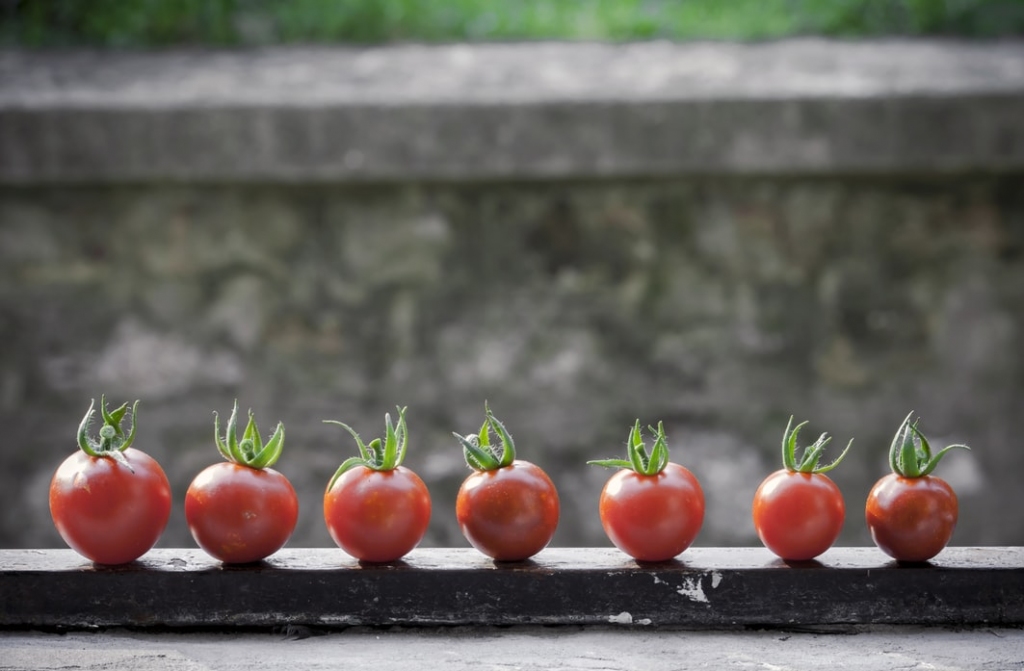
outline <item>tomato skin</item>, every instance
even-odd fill
[[[171,489],[165,473],[156,461],[137,449],[128,447],[122,453],[135,473],[108,457],[93,457],[80,450],[69,456],[57,469],[52,479],[49,494],[49,506],[54,523],[63,540],[74,550],[97,564],[117,565],[134,561],[153,547],[166,527],[171,511]]]
[[[615,546],[638,561],[649,562],[667,561],[680,554],[691,545],[702,527],[705,511],[705,497],[697,479],[686,467],[670,462],[657,475],[645,475],[626,469],[616,472],[604,486],[599,502],[599,515],[606,534]]]
[[[266,558],[284,546],[294,530],[298,516],[298,499],[292,486],[284,475],[270,468],[256,469],[229,462],[221,462],[209,466],[197,475],[190,485],[185,498],[185,515],[188,526],[196,543],[211,556],[225,563],[239,564],[256,562]]]
[[[893,473],[880,479],[869,493],[866,504],[866,522],[874,542],[884,552],[898,561],[909,562],[926,562],[943,550],[950,540],[958,518],[958,502],[955,492],[943,479],[933,476],[906,478]]]
[[[557,491],[552,481],[541,468],[527,461],[515,460],[511,464],[494,470],[476,471],[466,478],[459,490],[456,503],[456,517],[463,535],[479,551],[497,561],[523,561],[541,551],[550,541],[558,525],[560,506]]]
[[[363,562],[384,563],[396,561],[408,553],[422,540],[430,521],[432,504],[428,489],[416,473],[401,465],[392,470],[379,471],[360,465],[344,472],[324,494],[324,518],[331,537],[342,550]]]
[[[829,549],[838,537],[845,520],[845,503],[840,490],[830,478],[821,473],[805,473],[781,469],[768,476],[755,491],[752,509],[754,525],[758,535],[765,547],[786,561],[805,561],[815,558]]]

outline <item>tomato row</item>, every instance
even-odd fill
[[[172,502],[170,483],[157,461],[133,447],[138,401],[129,410],[127,403],[111,411],[102,397],[99,408],[103,423],[96,438],[88,435],[96,406],[92,402],[78,429],[79,449],[59,466],[50,484],[49,501],[54,524],[66,544],[85,557],[100,564],[131,563],[153,547],[168,523]],[[237,564],[260,561],[283,547],[295,528],[299,509],[297,495],[286,477],[272,468],[281,455],[286,431],[280,422],[266,443],[261,439],[252,411],[239,438],[237,401],[222,435],[215,412],[215,443],[224,460],[203,470],[192,480],[185,497],[185,519],[198,546],[221,562]],[[422,540],[431,516],[431,497],[425,483],[403,464],[409,442],[404,408],[398,408],[397,422],[385,414],[385,435],[366,443],[349,425],[329,419],[352,435],[359,454],[343,461],[327,485],[323,501],[323,518],[334,542],[347,553],[363,562],[384,563],[399,560]],[[472,471],[459,488],[455,513],[461,531],[473,547],[497,561],[522,561],[548,546],[558,524],[560,507],[556,487],[541,467],[517,458],[514,441],[506,428],[485,404],[485,418],[479,433],[455,436]],[[663,424],[650,428],[654,441],[648,449],[638,420],[629,433],[626,458],[590,461],[595,465],[618,469],[602,489],[598,510],[603,528],[614,545],[639,562],[667,561],[687,550],[704,524],[705,500],[700,483],[690,470],[670,460]],[[902,562],[926,562],[947,545],[957,520],[958,503],[951,486],[931,474],[941,458],[957,444],[935,452],[909,415],[898,429],[888,453],[892,472],[880,480],[868,495],[864,515],[873,540],[881,550]],[[766,548],[787,561],[811,560],[833,545],[844,523],[845,505],[841,491],[825,473],[839,465],[851,446],[826,466],[819,462],[830,439],[825,433],[800,452],[796,441],[805,422],[793,427],[791,419],[782,439],[783,468],[769,475],[755,491],[752,508],[755,529]]]

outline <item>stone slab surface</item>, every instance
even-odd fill
[[[316,626],[589,624],[678,625],[701,629],[740,625],[805,626],[844,624],[1024,624],[1024,548],[948,548],[927,565],[898,565],[875,548],[832,548],[816,561],[788,564],[760,548],[690,548],[675,561],[643,565],[610,548],[548,548],[527,562],[497,563],[470,549],[418,549],[394,564],[363,565],[336,549],[283,550],[257,565],[223,566],[198,550],[168,549],[151,551],[135,564],[99,568],[69,551],[0,551],[0,626],[81,628],[91,626],[176,627]]]
[[[144,180],[254,182],[530,179],[688,174],[943,171],[1020,169],[1024,159],[1024,40],[985,44],[948,41],[837,42],[801,39],[770,43],[529,44],[410,46],[357,49],[292,48],[246,51],[90,52],[0,52],[0,183],[101,183]]]
[[[43,670],[69,669],[151,669],[155,671],[247,671],[253,668],[284,668],[293,670],[369,668],[420,671],[435,665],[446,669],[531,670],[589,670],[622,669],[656,671],[688,668],[786,670],[806,669],[987,671],[1017,669],[1024,665],[1024,632],[1019,629],[966,629],[887,627],[824,629],[816,631],[750,630],[698,632],[657,629],[637,630],[567,627],[550,628],[522,627],[507,629],[469,627],[459,628],[377,630],[360,628],[326,634],[300,629],[270,633],[142,633],[120,630],[59,634],[32,632],[0,632],[0,669]]]

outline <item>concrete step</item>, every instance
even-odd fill
[[[97,52],[0,52],[0,184],[172,181],[203,182],[329,182],[547,179],[705,174],[882,173],[1019,170],[1024,164],[1024,40],[978,43],[933,40],[845,42],[799,39],[755,44],[649,42],[623,45],[546,43],[348,48],[284,48],[244,51]]]

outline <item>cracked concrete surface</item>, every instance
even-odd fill
[[[655,671],[686,668],[789,670],[841,668],[846,669],[989,670],[1024,667],[1024,630],[1003,628],[842,627],[805,631],[760,630],[754,631],[703,631],[562,627],[470,628],[449,628],[380,630],[359,628],[321,634],[300,629],[274,633],[156,633],[116,630],[59,634],[35,632],[0,632],[0,670],[101,669],[205,670],[240,671],[262,666],[297,670],[359,668],[419,670],[430,664],[457,671],[461,669],[514,671],[537,669],[579,670],[628,669]]]

